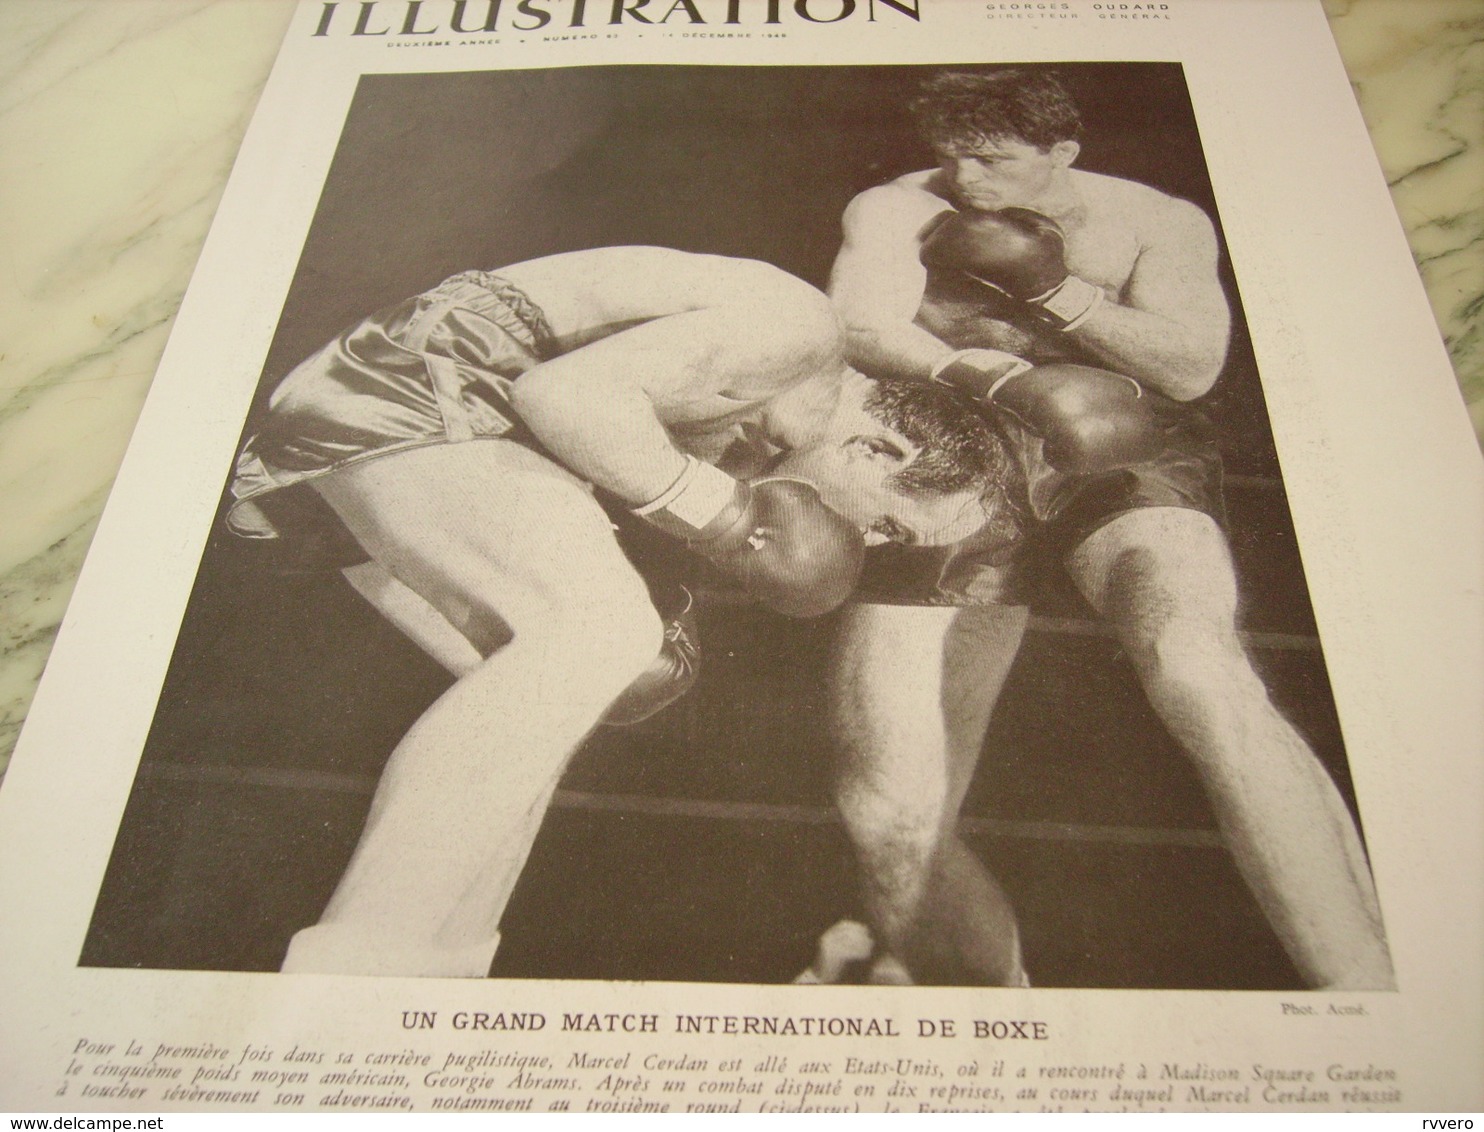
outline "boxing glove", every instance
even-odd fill
[[[664,636],[659,653],[646,670],[640,674],[607,710],[601,722],[611,726],[631,726],[649,718],[670,705],[690,690],[699,676],[701,655],[691,593],[683,587],[676,587],[678,608],[673,612],[661,609],[661,615],[665,622]]]
[[[1091,316],[1104,299],[1102,289],[1069,273],[1065,261],[1064,237],[1058,225],[1050,218],[1028,209],[1013,207],[994,212],[948,212],[926,237],[919,253],[925,267],[959,273],[1016,302],[1037,322],[1057,330],[1073,330]]]
[[[825,505],[812,485],[795,479],[738,480],[689,456],[686,470],[670,489],[634,513],[666,532],[685,541],[688,547],[708,560],[760,602],[790,617],[813,617],[828,612],[846,600],[857,583],[864,560],[863,536],[849,521]]]
[[[1145,389],[1130,377],[1095,368],[1073,364],[1053,363],[1016,371],[993,384],[982,401],[1021,423],[1028,431],[1044,439],[1043,456],[1054,469],[1071,474],[1097,474],[1149,461],[1160,454],[1168,444],[1168,432],[1179,409],[1174,401]]]

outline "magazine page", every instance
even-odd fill
[[[253,120],[0,797],[5,1107],[30,1110],[703,1111],[1460,1110],[1482,1105],[1481,467],[1466,415],[1317,3],[947,3],[930,0],[375,0],[300,7]]]

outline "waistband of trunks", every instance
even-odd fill
[[[462,284],[474,285],[484,290],[499,301],[502,308],[484,313],[516,340],[542,358],[551,358],[554,347],[555,336],[542,309],[517,286],[497,273],[473,268],[449,277],[434,292],[450,290]]]

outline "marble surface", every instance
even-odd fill
[[[0,0],[0,769],[8,758],[238,146],[292,10],[291,0]],[[1484,282],[1484,9],[1479,0],[1326,0],[1325,6],[1479,433],[1484,437],[1484,348],[1480,327]]]

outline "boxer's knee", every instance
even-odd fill
[[[1238,636],[1236,581],[1220,532],[1206,515],[1166,509],[1128,517],[1128,521],[1089,541],[1072,564],[1080,585],[1118,634],[1126,654],[1156,707],[1204,715],[1222,711],[1253,694],[1265,695]]]
[[[836,779],[835,798],[838,811],[852,841],[867,858],[897,858],[916,861],[927,856],[938,839],[948,795],[948,777],[943,759],[928,749],[895,750],[880,742],[858,742],[863,737],[857,733],[857,743],[841,759]]]
[[[639,592],[611,602],[582,604],[567,621],[568,641],[588,651],[584,667],[599,669],[617,690],[622,690],[654,660],[663,643],[663,623],[641,586]]]
[[[583,577],[562,585],[537,585],[497,604],[514,642],[532,646],[596,685],[624,687],[656,657],[663,639],[663,626],[642,581],[627,565],[615,563],[607,569],[586,571]]]
[[[1194,618],[1166,620],[1142,634],[1125,638],[1127,652],[1149,701],[1204,778],[1215,783],[1249,770],[1255,752],[1249,736],[1266,731],[1277,713],[1233,626]]]
[[[1152,625],[1137,627],[1123,636],[1125,650],[1151,698],[1183,702],[1226,704],[1255,678],[1234,628],[1198,618],[1183,620],[1172,616]]]
[[[917,862],[928,858],[937,843],[944,798],[944,792],[903,798],[871,790],[849,790],[841,793],[837,799],[840,815],[852,842],[865,857]]]

